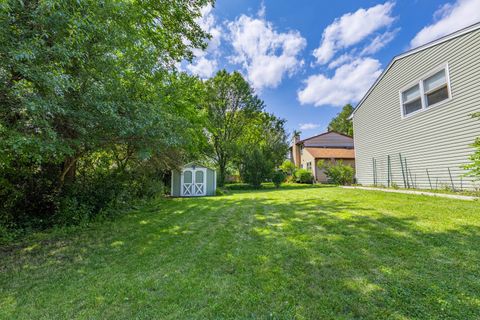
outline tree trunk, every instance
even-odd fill
[[[224,162],[225,161],[220,161],[219,166],[219,174],[218,185],[219,187],[223,187],[225,185],[226,175],[226,166]]]
[[[61,190],[65,184],[69,184],[73,182],[75,178],[76,170],[76,166],[77,158],[75,157],[68,157],[64,162],[62,172],[60,176],[60,181],[59,185]]]

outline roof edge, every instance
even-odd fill
[[[476,30],[480,28],[480,22],[471,25],[444,36],[420,46],[409,50],[393,57],[388,65],[382,72],[375,81],[357,105],[348,119],[352,120],[355,113],[361,106],[366,99],[381,80],[392,66],[397,61],[406,57],[427,49],[450,40]]]

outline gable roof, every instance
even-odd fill
[[[434,40],[416,48],[407,51],[403,53],[393,57],[389,64],[382,72],[357,105],[348,119],[353,119],[354,115],[373,90],[393,65],[397,61],[406,57],[427,49],[448,41],[455,38],[471,32],[476,30],[480,28],[480,22],[479,22],[472,25],[442,37],[436,40]]]
[[[192,161],[190,162],[185,164],[180,167],[182,168],[193,167],[193,166],[201,168],[205,168],[207,169],[214,170],[214,169],[206,165],[202,164],[202,162]]]
[[[308,140],[309,140],[322,136],[334,133],[337,134],[341,135],[345,137],[352,138],[352,139],[354,138],[350,136],[336,131],[328,131],[323,133],[322,133],[311,137],[300,140],[296,143],[297,145],[303,143]]]
[[[321,158],[328,159],[332,158],[343,159],[353,159],[355,158],[355,154],[354,149],[336,148],[312,148],[308,147],[304,149],[311,154],[314,158]]]

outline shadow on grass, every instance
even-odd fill
[[[280,191],[278,198],[244,198],[240,196],[194,199],[175,199],[157,202],[117,221],[107,223],[57,241],[4,251],[2,259],[4,276],[24,272],[45,276],[45,268],[51,269],[46,278],[35,277],[37,288],[34,292],[41,294],[42,287],[68,273],[71,279],[64,285],[72,289],[65,294],[87,295],[97,283],[84,282],[85,277],[105,281],[114,273],[126,274],[126,279],[148,278],[151,292],[143,293],[144,283],[132,284],[132,291],[137,290],[165,306],[175,306],[183,310],[182,316],[207,317],[356,318],[435,318],[472,319],[480,317],[480,273],[479,260],[480,227],[468,225],[426,232],[418,223],[435,223],[413,214],[403,218],[376,210],[371,204],[345,200],[328,200],[308,195],[291,202],[282,191],[318,188],[310,186],[287,186],[279,190],[262,188],[259,192]],[[18,300],[28,287],[18,283],[9,286],[4,279],[0,284]],[[145,302],[146,316],[156,316],[155,310]],[[77,281],[83,281],[82,292],[77,291]],[[113,287],[102,293],[108,297]],[[22,275],[27,283],[30,275]],[[84,270],[77,274],[71,270]],[[55,312],[55,305],[48,312]],[[164,293],[159,298],[158,290]]]

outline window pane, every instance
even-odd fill
[[[196,171],[195,174],[195,183],[203,183],[204,179],[204,175],[203,171]]]
[[[416,111],[422,109],[421,98],[417,99],[408,103],[404,104],[404,114],[406,115]]]
[[[427,92],[442,85],[446,83],[445,70],[441,70],[432,76],[424,80],[424,91]]]
[[[419,85],[417,85],[407,90],[402,93],[403,97],[403,102],[411,101],[412,100],[419,97],[420,95]]]
[[[184,183],[192,183],[192,172],[190,171],[184,171]]]
[[[427,106],[430,106],[440,102],[449,98],[448,89],[448,87],[446,85],[441,88],[426,95],[427,101]]]

